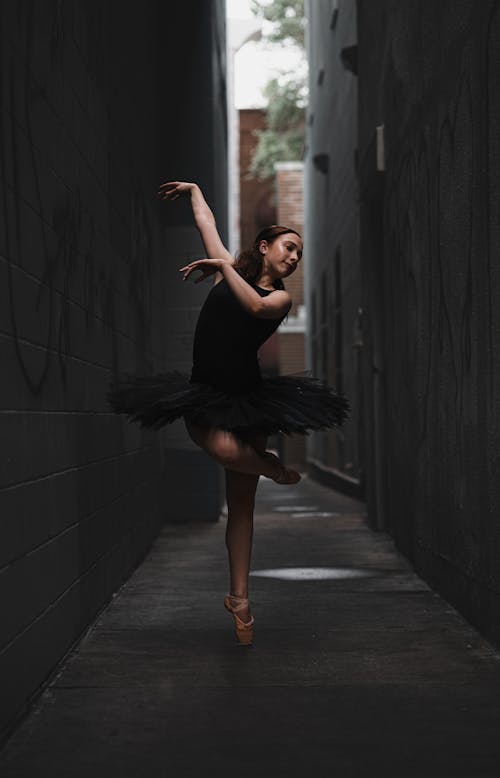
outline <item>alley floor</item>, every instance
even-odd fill
[[[258,494],[251,597],[256,624],[253,648],[238,647],[233,636],[232,618],[222,607],[227,587],[224,523],[166,526],[145,561],[108,606],[0,754],[1,778],[84,778],[185,778],[218,777],[292,778],[306,776],[337,778],[392,776],[400,778],[497,778],[500,774],[500,656],[452,608],[416,577],[387,536],[368,529],[362,505],[305,479],[296,487],[283,487],[261,478]]]

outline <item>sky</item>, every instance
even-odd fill
[[[251,41],[243,46],[235,55],[235,71],[234,76],[236,109],[261,107],[265,106],[266,102],[262,95],[262,90],[266,83],[274,76],[278,75],[280,70],[295,70],[301,58],[299,53],[291,46],[284,47],[278,44]],[[251,20],[255,18],[251,11],[250,0],[226,0],[226,11],[228,20],[235,19],[244,19]],[[268,23],[264,22],[264,32]]]

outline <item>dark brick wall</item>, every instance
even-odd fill
[[[186,203],[163,205],[155,197],[159,182],[168,178],[198,179],[216,212],[224,237],[226,186],[225,52],[223,2],[191,0],[171,14],[172,7],[162,2],[36,2],[5,0],[0,3],[1,65],[0,100],[0,358],[3,370],[0,385],[0,610],[0,731],[13,721],[53,668],[143,556],[162,522],[217,517],[220,503],[218,472],[186,439],[181,423],[160,434],[143,431],[108,412],[104,399],[108,383],[115,371],[146,372],[190,368],[192,335],[198,308],[207,290],[181,284],[177,270],[183,260],[203,253]]]
[[[362,262],[366,270],[367,345],[378,352],[379,388],[378,422],[383,468],[379,482],[385,523],[418,570],[496,642],[500,644],[500,491],[496,470],[500,455],[498,422],[500,391],[498,276],[500,177],[499,94],[500,10],[498,2],[463,0],[374,3],[358,1],[361,191],[363,206]],[[382,184],[374,170],[374,129],[385,124],[386,173]]]

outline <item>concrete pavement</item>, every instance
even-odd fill
[[[448,605],[415,576],[388,537],[368,530],[362,505],[305,479],[296,487],[281,487],[261,478],[258,495],[251,597],[256,624],[254,648],[236,647],[230,617],[221,604],[227,588],[224,522],[166,527],[143,564],[113,600],[0,754],[1,778],[158,777],[197,778],[202,776],[284,778],[307,775],[344,778],[385,775],[401,778],[496,778],[500,773],[500,663],[498,654]]]

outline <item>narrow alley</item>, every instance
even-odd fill
[[[251,596],[257,625],[253,649],[236,646],[230,617],[221,606],[227,585],[224,539],[225,521],[165,526],[146,559],[113,599],[6,746],[0,758],[1,778],[104,776],[108,778],[230,776],[272,778],[303,776],[397,776],[401,778],[494,778],[500,762],[499,656],[462,617],[414,574],[387,535],[369,530],[361,503],[335,493],[306,478],[295,488],[284,488],[261,478],[258,494]]]

